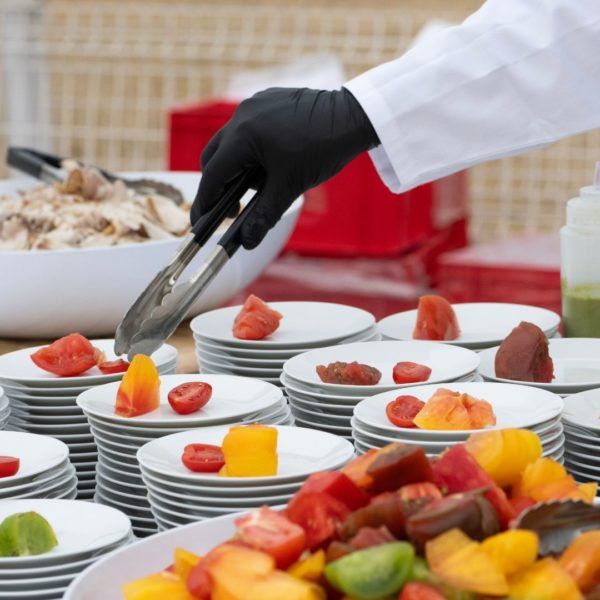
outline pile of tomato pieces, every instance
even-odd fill
[[[542,460],[539,439],[531,432],[507,430],[477,434],[465,444],[454,445],[431,462],[422,448],[395,443],[352,460],[342,471],[313,473],[281,512],[264,506],[236,520],[236,535],[201,558],[185,555],[184,566],[178,549],[174,566],[168,572],[130,583],[124,591],[126,600],[153,600],[169,596],[183,599],[212,600],[225,597],[229,600],[322,600],[329,598],[420,600],[472,600],[483,597],[508,597],[524,600],[583,600],[583,593],[600,592],[600,528],[576,539],[560,557],[538,559],[538,535],[528,530],[509,528],[519,512],[535,502],[521,494],[530,489],[537,493],[546,489],[541,477],[549,477],[537,463]]]

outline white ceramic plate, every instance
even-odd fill
[[[119,383],[117,382],[96,387],[78,397],[77,402],[86,414],[129,426],[168,426],[191,427],[228,422],[252,414],[262,412],[275,405],[281,400],[282,394],[278,388],[260,380],[226,375],[169,375],[161,378],[161,397],[159,409],[138,417],[126,418],[116,415],[114,411],[115,401]],[[173,411],[166,398],[170,390],[179,385],[194,381],[200,381],[211,384],[213,390],[212,397],[202,409],[190,415],[179,415]]]
[[[573,460],[578,461],[591,467],[600,468],[600,456],[596,452],[592,452],[588,453],[582,449],[578,451],[570,447],[565,449],[565,453],[568,458]]]
[[[0,503],[0,522],[6,517],[16,513],[34,511],[46,518],[55,531],[59,545],[42,556],[0,558],[0,577],[2,568],[31,567],[40,567],[46,564],[68,563],[72,560],[82,560],[115,544],[125,541],[130,534],[131,526],[126,516],[114,510],[87,502],[75,501],[30,499],[26,500],[8,500]]]
[[[267,377],[270,378],[277,378],[281,374],[282,368],[269,368],[243,367],[212,361],[208,359],[197,356],[197,360],[201,369],[217,370],[235,375],[257,378]]]
[[[27,433],[0,431],[0,455],[20,458],[19,470],[15,476],[0,478],[0,490],[22,484],[30,481],[38,475],[54,469],[65,462],[69,453],[69,449],[62,441],[49,437]]]
[[[553,361],[555,377],[551,383],[517,382],[522,384],[541,388],[563,394],[575,393],[600,386],[600,339],[590,338],[557,338],[549,340],[549,353]],[[512,381],[496,377],[495,370],[495,358],[498,347],[485,350],[480,353],[481,361],[479,372],[485,379],[493,381],[500,381],[512,383]]]
[[[36,346],[15,351],[0,356],[0,379],[7,379],[15,386],[38,387],[52,387],[65,388],[94,385],[122,379],[122,373],[106,375],[101,373],[97,367],[93,367],[83,375],[74,377],[61,377],[40,369],[31,359],[31,354],[45,346]],[[172,346],[165,344],[151,356],[158,368],[173,365],[177,360],[177,350]],[[114,339],[95,339],[90,340],[93,346],[101,350],[106,356],[106,360],[114,360],[118,357],[114,353]]]
[[[193,482],[220,487],[238,486],[267,485],[299,481],[315,471],[337,468],[349,460],[353,454],[353,447],[348,442],[333,435],[308,429],[292,427],[277,427],[279,432],[277,450],[279,459],[278,472],[276,476],[247,478],[229,477],[225,478],[212,474],[192,473],[183,465],[181,458],[185,445],[192,443],[204,443],[221,445],[223,439],[229,430],[229,426],[223,426],[183,432],[155,440],[142,447],[138,452],[137,457],[142,471],[148,471],[176,481]]]
[[[242,307],[236,306],[211,311],[198,316],[191,323],[192,331],[197,335],[224,345],[241,348],[285,349],[291,347],[316,346],[334,342],[341,339],[360,334],[376,324],[373,315],[361,309],[345,305],[319,302],[273,302],[268,305],[283,315],[278,329],[267,339],[257,341],[236,339],[232,333],[233,322]]]
[[[486,348],[500,344],[509,333],[523,321],[531,322],[541,328],[548,337],[552,337],[557,331],[560,324],[560,316],[552,311],[534,306],[504,303],[462,303],[452,305],[460,327],[460,336],[455,340],[441,342],[473,349],[478,348]],[[381,320],[377,325],[384,338],[396,340],[412,340],[416,321],[417,309],[391,315]]]
[[[595,389],[572,395],[565,399],[565,404],[562,416],[565,423],[586,429],[600,434],[600,389]]]
[[[285,361],[289,356],[279,359],[266,359],[246,358],[232,357],[222,353],[210,351],[204,348],[196,347],[196,356],[198,360],[205,359],[216,363],[220,363],[229,366],[234,366],[250,368],[254,367],[260,369],[272,369],[276,368],[281,370]]]
[[[310,351],[294,357],[287,361],[284,366],[285,376],[326,394],[365,395],[365,388],[369,390],[367,393],[412,386],[416,384],[396,384],[392,377],[392,370],[396,363],[402,361],[411,361],[431,367],[432,372],[428,381],[423,383],[434,383],[455,380],[475,372],[479,364],[479,356],[474,352],[460,347],[444,345],[432,342],[396,341],[377,341],[326,347]],[[357,361],[379,369],[383,373],[379,384],[370,386],[343,385],[323,383],[317,375],[316,369],[317,365],[327,365],[335,361],[350,362]]]
[[[469,394],[477,398],[488,401],[493,407],[497,422],[494,426],[485,429],[528,428],[559,415],[563,407],[563,401],[560,397],[545,390],[513,384],[483,383],[466,382],[449,384],[445,386],[429,385],[403,389],[401,394],[412,395],[426,402],[440,387],[446,387],[451,390]],[[385,435],[399,435],[417,440],[456,439],[468,437],[474,431],[439,431],[399,428],[393,425],[387,418],[385,413],[386,405],[400,395],[393,391],[368,398],[359,403],[354,412],[356,420]]]

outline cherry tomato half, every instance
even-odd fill
[[[445,596],[435,588],[429,585],[419,582],[409,582],[404,587],[399,597],[399,600],[444,600]]]
[[[219,446],[204,444],[188,444],[184,449],[182,457],[182,461],[189,470],[196,472],[217,472],[222,468],[225,463],[223,452]]]
[[[79,375],[96,365],[97,357],[97,351],[85,337],[78,333],[74,333],[61,338],[50,345],[40,349],[31,355],[31,359],[39,368],[59,376],[67,377]]]
[[[18,472],[20,465],[20,459],[15,457],[7,456],[0,456],[0,478],[9,477],[14,475]]]
[[[197,411],[208,403],[212,395],[212,388],[208,383],[200,382],[188,382],[180,385],[172,389],[168,394],[168,401],[173,410],[179,414],[184,415],[190,414]]]
[[[393,381],[398,384],[422,382],[428,380],[431,374],[431,368],[427,367],[427,366],[412,362],[398,362],[393,369]]]
[[[124,372],[126,372],[129,367],[130,363],[123,359],[117,359],[113,361],[105,361],[98,363],[98,367],[100,371],[104,374],[114,374]]]
[[[407,395],[403,395],[390,402],[386,407],[386,414],[391,423],[398,427],[407,428],[411,428],[415,427],[413,420],[420,411],[425,406],[424,402],[413,396]]]

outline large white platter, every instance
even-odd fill
[[[83,501],[28,499],[26,500],[7,500],[0,503],[0,522],[11,514],[34,511],[43,516],[53,528],[59,543],[54,549],[45,554],[37,556],[0,558],[0,578],[3,569],[10,569],[18,567],[40,567],[46,564],[67,563],[73,560],[81,560],[112,545],[125,541],[130,534],[131,526],[127,516],[110,508]]]
[[[563,408],[563,401],[560,397],[545,390],[513,384],[458,382],[442,386],[436,385],[418,386],[401,390],[403,395],[412,395],[426,402],[440,387],[468,394],[487,401],[492,405],[497,421],[496,425],[485,429],[522,428],[530,428],[559,415]],[[392,391],[365,399],[357,405],[354,411],[355,418],[361,423],[385,435],[397,435],[417,441],[422,440],[440,440],[464,438],[471,434],[473,430],[457,431],[435,431],[416,428],[398,428],[389,421],[386,415],[386,406],[400,394]]]
[[[161,377],[160,406],[152,412],[132,418],[121,417],[115,414],[115,403],[119,382],[99,386],[86,391],[77,398],[77,403],[86,414],[109,421],[129,426],[163,427],[176,426],[183,427],[202,426],[227,422],[255,413],[263,412],[279,403],[282,397],[282,391],[271,384],[257,379],[223,375],[202,375],[171,375]],[[204,382],[211,385],[213,389],[212,397],[202,409],[189,415],[179,415],[170,407],[167,397],[170,390],[179,385],[194,381]]]
[[[530,322],[541,328],[549,338],[557,332],[561,320],[558,314],[549,310],[533,306],[505,303],[462,303],[452,305],[460,327],[460,334],[457,339],[442,342],[448,344],[462,346],[468,348],[486,348],[497,345],[522,321]],[[416,321],[417,309],[391,315],[381,320],[378,324],[380,331],[385,338],[399,340],[412,340]]]
[[[361,343],[347,344],[316,349],[296,356],[288,360],[284,366],[284,374],[289,378],[313,389],[328,394],[359,395],[372,395],[377,392],[412,386],[416,384],[396,384],[391,376],[395,363],[402,361],[410,361],[425,365],[433,370],[427,383],[433,383],[453,381],[472,373],[479,367],[479,356],[473,351],[459,347],[445,345],[433,342],[411,341],[375,341]],[[336,361],[347,362],[357,361],[379,369],[382,374],[379,384],[368,386],[344,385],[323,383],[317,375],[316,366],[325,365]]]
[[[517,382],[523,384],[537,387],[563,394],[571,394],[600,386],[600,339],[592,338],[556,338],[549,340],[549,352],[554,364],[554,378],[551,383]],[[479,355],[482,359],[479,371],[485,380],[507,382],[513,381],[497,377],[495,371],[495,358],[498,347],[483,350]]]
[[[64,600],[122,600],[121,588],[125,584],[135,579],[141,578],[162,570],[173,561],[173,551],[178,546],[202,555],[220,543],[230,538],[235,533],[234,520],[244,513],[237,513],[192,524],[164,532],[141,541],[130,548],[122,549],[99,561],[87,569],[74,580],[64,596]]]
[[[0,455],[20,458],[20,468],[15,476],[0,478],[0,489],[15,486],[30,480],[35,476],[55,468],[62,464],[68,458],[69,450],[66,444],[54,438],[36,434],[6,431],[0,431]]]
[[[277,450],[279,461],[277,475],[266,477],[220,477],[216,474],[194,473],[188,470],[182,463],[181,457],[186,444],[201,443],[220,445],[229,430],[229,426],[220,426],[188,431],[157,439],[145,445],[138,451],[137,456],[142,471],[154,473],[175,481],[192,482],[219,487],[267,485],[299,481],[312,473],[323,470],[338,468],[353,457],[353,447],[349,442],[334,435],[319,431],[297,427],[277,426],[279,432]]]
[[[130,306],[155,275],[158,268],[170,260],[181,243],[181,237],[135,244],[125,244],[111,247],[41,251],[0,251],[0,272],[3,276],[2,293],[2,310],[0,314],[0,337],[56,338],[76,330],[87,336],[100,336],[113,332]],[[303,200],[297,199],[256,249],[249,251],[240,249],[191,308],[189,316],[214,308],[251,283],[278,254],[287,240],[299,215]],[[200,176],[198,172],[160,172],[124,173],[128,177],[146,177],[171,184],[180,189],[187,200],[192,202],[196,193]],[[0,195],[11,194],[40,185],[39,180],[22,178],[0,181]],[[213,249],[223,232],[219,230],[212,235],[183,276],[183,280],[193,273]]]
[[[353,335],[358,335],[372,327],[376,323],[373,315],[361,309],[345,305],[320,302],[273,302],[268,305],[283,315],[278,329],[270,336],[263,340],[241,340],[233,336],[232,329],[235,318],[242,307],[236,306],[219,309],[198,316],[191,323],[191,328],[196,335],[222,345],[240,348],[281,349],[328,344]]]

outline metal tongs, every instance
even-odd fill
[[[28,148],[11,146],[7,149],[6,162],[9,166],[48,184],[63,183],[66,179],[66,175],[62,167],[64,159],[48,153]],[[184,200],[180,191],[170,184],[145,178],[137,179],[127,179],[101,168],[75,161],[82,167],[92,167],[102,174],[105,179],[111,183],[120,179],[126,187],[142,195],[160,195],[169,198],[177,205],[181,205]]]
[[[165,268],[161,270],[131,307],[116,330],[115,341],[115,354],[120,355],[126,353],[131,360],[136,354],[150,355],[166,341],[179,325],[196,299],[211,282],[240,247],[240,230],[252,208],[256,195],[250,201],[223,235],[201,266],[189,280],[175,287],[184,270],[223,221],[236,207],[243,195],[247,192],[254,177],[253,172],[249,171],[229,185],[222,197],[212,210],[197,221],[177,252]]]

